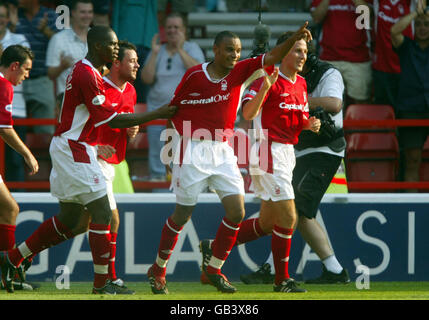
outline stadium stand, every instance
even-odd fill
[[[49,153],[49,148],[51,140],[54,135],[47,133],[27,133],[25,141],[26,144],[30,149],[38,161],[39,165],[39,170],[37,174],[32,176],[26,173],[26,181],[49,181],[50,172],[52,167],[51,159]],[[32,190],[36,192],[39,191],[47,191],[42,189],[40,190]]]
[[[424,145],[422,155],[422,160],[420,168],[420,180],[423,181],[429,181],[429,139],[428,137]]]

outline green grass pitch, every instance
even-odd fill
[[[214,287],[196,282],[168,282],[169,295],[153,295],[150,290],[149,282],[127,282],[129,288],[136,291],[136,295],[119,295],[115,296],[105,295],[91,295],[91,282],[71,282],[69,289],[58,290],[53,282],[42,282],[40,289],[33,291],[16,291],[11,295],[4,290],[0,291],[0,300],[114,300],[237,300],[429,300],[429,282],[370,282],[370,289],[357,289],[355,283],[332,285],[314,285],[300,284],[309,292],[297,294],[273,292],[273,285],[246,285],[239,282],[233,282],[238,291],[233,294],[224,294],[216,291]]]

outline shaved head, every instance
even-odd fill
[[[109,27],[105,26],[93,26],[88,32],[87,39],[89,48],[93,46],[97,43],[103,43],[107,41],[110,41],[112,32],[114,35],[114,31]]]

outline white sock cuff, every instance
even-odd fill
[[[28,246],[27,246],[26,242],[24,242],[18,246],[18,249],[21,254],[23,257],[24,258],[25,258],[31,255],[32,253]]]
[[[336,258],[335,254],[332,255],[324,259],[322,262],[328,271],[338,274],[342,272],[343,268]]]

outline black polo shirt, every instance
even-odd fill
[[[396,110],[404,112],[429,112],[429,47],[423,50],[420,47],[416,42],[405,36],[401,46],[395,49],[399,56],[401,69],[399,88],[396,105]]]

